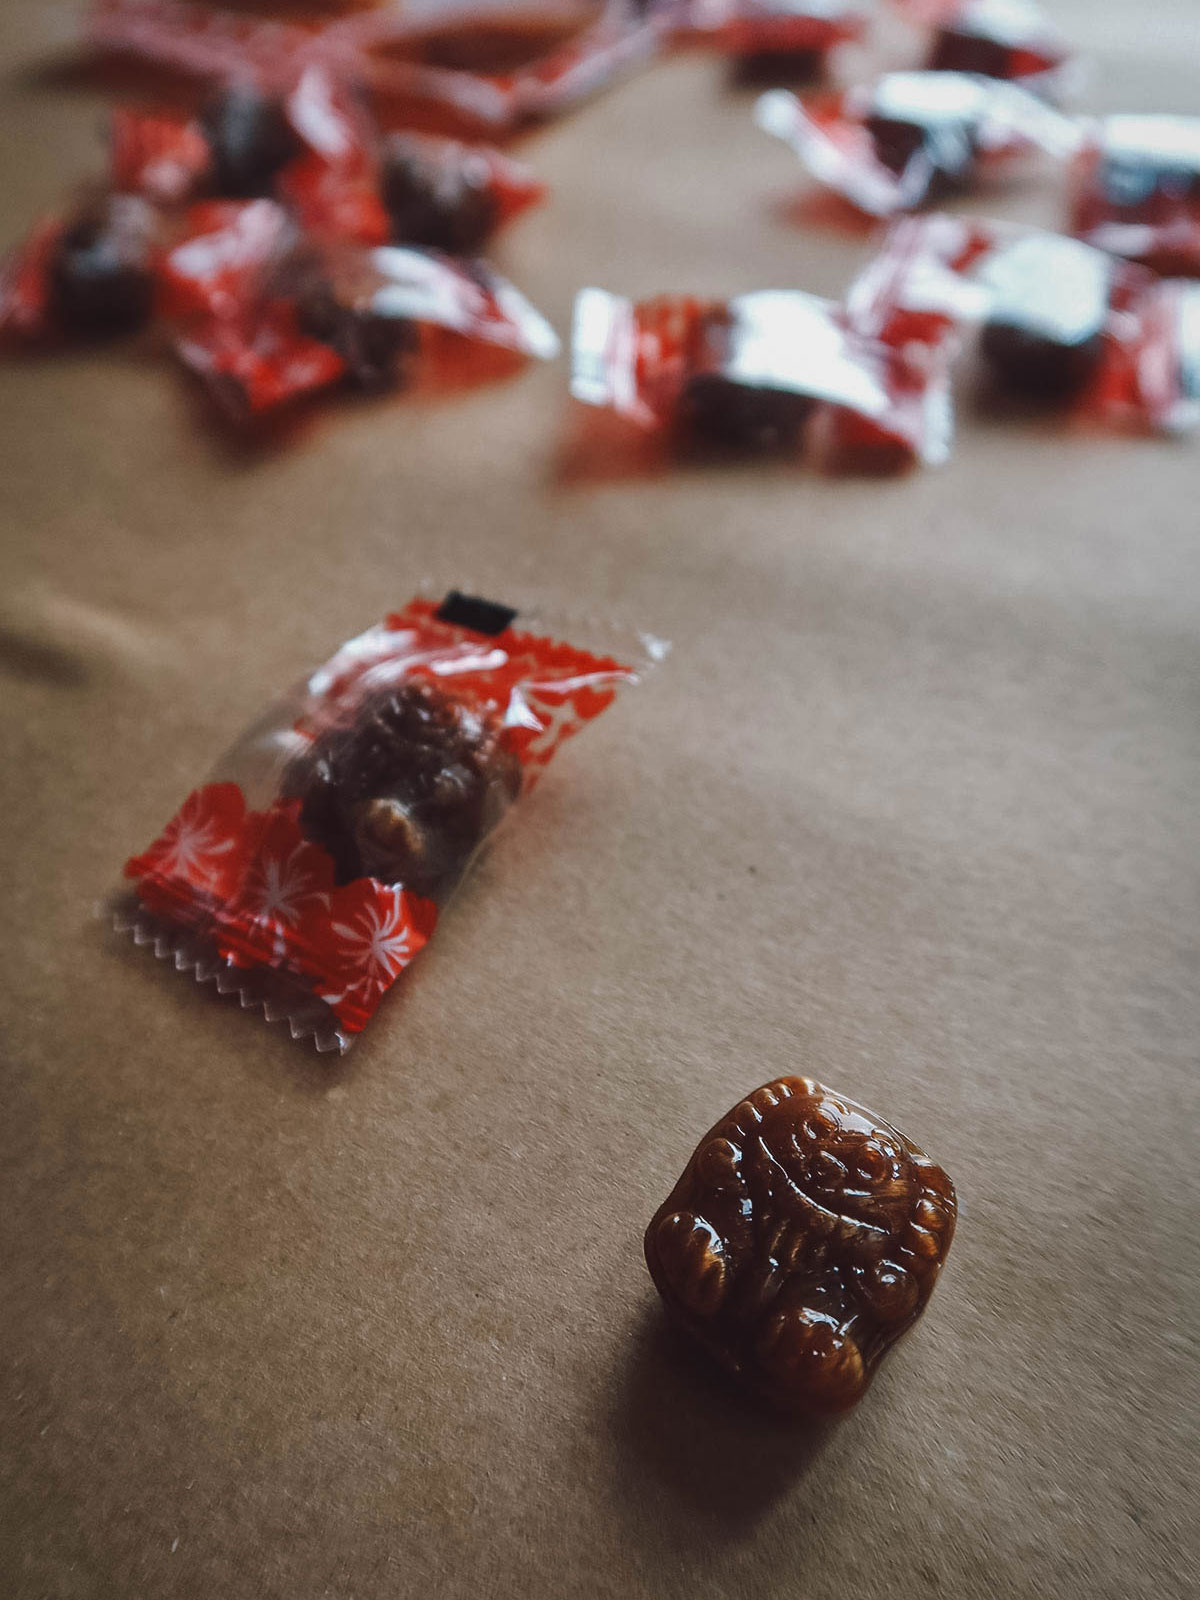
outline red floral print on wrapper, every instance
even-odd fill
[[[225,958],[237,966],[274,965],[298,960],[311,943],[314,927],[327,915],[334,884],[333,865],[327,853],[304,837],[299,824],[299,805],[296,801],[276,805],[265,814],[247,813],[247,833],[257,835],[248,844],[246,871],[227,908],[218,914],[214,928],[217,946]]]
[[[220,780],[194,791],[152,845],[125,865],[142,915],[117,922],[222,989],[239,991],[244,1005],[260,1000],[269,1017],[286,1016],[297,1038],[311,1031],[320,1049],[345,1048],[373,1014],[383,996],[432,936],[440,906],[399,883],[362,875],[339,883],[333,855],[304,829],[301,799],[277,797],[260,810],[249,808],[241,783]],[[638,676],[630,666],[509,625],[494,635],[443,618],[436,603],[420,598],[344,646],[312,675],[282,710],[270,748],[295,750],[333,726],[351,726],[364,703],[412,681],[431,683],[496,726],[523,771],[520,792],[531,787],[561,744],[611,703],[619,686]],[[261,728],[230,752],[222,768],[251,784],[263,783]]]
[[[137,881],[139,896],[148,909],[169,919],[194,927],[207,923],[219,905],[230,898],[246,872],[247,814],[242,792],[235,783],[215,783],[193,792],[148,850],[126,862],[125,876]]]
[[[399,885],[387,885],[371,878],[360,878],[334,892],[327,915],[312,925],[320,939],[300,962],[312,979],[315,992],[330,1005],[344,1028],[352,1033],[360,1032],[391,985],[430,938],[438,915],[432,902],[410,894]]]
[[[388,988],[429,939],[436,921],[436,907],[400,887],[365,878],[335,888],[333,863],[328,853],[301,833],[298,801],[281,802],[265,812],[248,811],[238,785],[220,782],[193,792],[150,850],[128,862],[125,875],[137,881],[138,896],[148,910],[172,923],[208,933],[221,957],[232,967],[276,969],[307,977],[348,1033],[360,1032]]]

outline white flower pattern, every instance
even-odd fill
[[[188,813],[186,807],[168,828],[164,836],[161,869],[165,874],[196,883],[202,883],[214,877],[222,864],[218,858],[230,854],[235,842],[214,817]]]
[[[351,994],[357,996],[369,1011],[414,956],[413,931],[404,901],[404,892],[400,885],[376,885],[377,893],[373,900],[361,905],[348,922],[332,921],[331,928],[338,941],[339,963],[347,980],[340,993],[322,989],[323,997],[333,1005],[343,1004]]]

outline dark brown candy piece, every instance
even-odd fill
[[[330,728],[284,772],[282,794],[301,799],[301,823],[307,835],[331,853],[339,883],[368,875],[442,902],[468,866],[470,858],[516,796],[522,783],[519,760],[503,741],[499,721],[428,682],[409,680],[398,687],[371,693],[350,722]]]
[[[929,194],[945,193],[964,183],[976,158],[975,134],[981,107],[980,80],[956,73],[896,72],[879,79],[864,127],[870,135],[877,160],[901,178],[919,157],[928,170]]]
[[[1108,256],[1076,240],[1049,234],[1033,234],[995,253],[976,273],[991,294],[991,302],[981,339],[981,350],[997,378],[1007,387],[1032,399],[1061,400],[1079,392],[1096,376],[1105,354],[1113,264]]]
[[[317,279],[306,285],[297,298],[297,320],[302,331],[334,348],[347,363],[349,378],[362,390],[375,393],[395,388],[404,382],[406,359],[415,353],[420,340],[416,324],[409,319],[383,314],[374,309],[369,296],[340,295],[331,282]]]
[[[735,453],[760,454],[786,453],[797,449],[804,424],[815,406],[811,396],[784,389],[750,386],[720,374],[700,374],[690,379],[681,398],[680,422],[689,440]]]
[[[76,336],[99,337],[133,332],[147,321],[153,308],[154,288],[151,266],[152,220],[148,207],[136,197],[112,196],[90,207],[65,229],[49,269],[50,304],[56,322],[65,331]]]
[[[204,107],[199,118],[212,153],[214,187],[219,195],[236,199],[268,195],[278,173],[300,150],[300,143],[288,119],[282,98],[266,95],[251,84],[233,84]]]
[[[744,1099],[705,1136],[645,1234],[645,1254],[652,1277],[669,1310],[720,1362],[782,1412],[817,1417],[845,1411],[861,1398],[886,1351],[918,1318],[929,1298],[954,1234],[956,1195],[949,1177],[895,1128],[808,1078],[775,1080]]]
[[[497,204],[491,189],[486,164],[456,150],[452,156],[443,156],[421,141],[399,132],[386,141],[383,163],[382,190],[395,241],[444,250],[457,255],[478,251],[497,224]]]
[[[816,82],[823,74],[827,53],[818,49],[796,49],[788,51],[751,51],[743,54],[736,59],[734,74],[737,81],[745,85],[806,84]]]
[[[928,63],[929,70],[965,72],[998,79],[1006,79],[1013,76],[1011,68],[1013,54],[1012,47],[1002,40],[962,23],[950,22],[941,27],[935,34]]]
[[[708,313],[699,325],[690,359],[693,369],[681,395],[678,420],[686,442],[738,453],[774,454],[797,450],[802,430],[815,405],[812,395],[792,389],[749,380],[743,368],[746,337],[737,318],[724,310]]]

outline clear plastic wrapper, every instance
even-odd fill
[[[241,423],[341,381],[373,392],[407,383],[442,354],[446,343],[505,351],[514,357],[553,358],[560,345],[551,327],[511,284],[482,262],[451,259],[434,252],[399,246],[363,247],[347,243],[319,242],[298,233],[286,212],[270,201],[216,202],[196,208],[193,232],[167,255],[164,267],[165,302],[177,324],[176,349],[186,365],[201,377],[230,419]]]
[[[654,640],[610,639],[597,650],[575,646],[504,606],[453,593],[440,604],[422,597],[343,646],[242,737],[148,847],[129,859],[114,909],[116,925],[178,966],[288,1023],[295,1038],[311,1036],[319,1050],[347,1049],[399,975],[428,941],[445,904],[474,858],[516,800],[535,783],[562,743],[607,707],[664,648]]]
[[[813,77],[823,70],[830,52],[844,43],[862,38],[868,25],[868,12],[851,0],[684,0],[675,9],[674,38],[683,44],[703,46],[735,57],[743,73]]]
[[[1146,268],[1110,256],[1071,237],[1000,222],[936,214],[894,223],[880,250],[849,288],[845,303],[847,320],[864,334],[905,350],[938,350],[951,357],[971,343],[996,384],[1025,398],[1055,404],[1094,419],[1177,432],[1194,425],[1200,353],[1200,290],[1189,296],[1186,283],[1164,282]]]
[[[581,292],[575,304],[571,393],[584,404],[608,408],[641,429],[653,430],[689,448],[797,454],[830,469],[884,471],[945,460],[953,434],[949,390],[939,361],[919,360],[850,328],[836,304],[799,291],[763,291],[720,301],[668,296],[638,304],[592,287]]]
[[[1200,118],[1164,114],[1112,115],[1090,126],[1075,164],[1072,227],[1076,234],[1098,248],[1147,264],[1165,275],[1200,276]]]
[[[313,25],[282,22],[175,0],[98,0],[89,17],[88,36],[95,47],[132,54],[172,69],[219,80],[253,77],[258,84],[290,86],[305,67],[316,62],[411,115],[419,111],[457,130],[497,134],[565,111],[656,54],[670,36],[667,12],[619,0],[596,6],[570,4],[527,11],[507,11],[486,4],[429,9],[381,8]]]
[[[815,178],[869,216],[886,216],[913,209],[940,194],[969,189],[985,175],[1037,150],[1065,159],[1079,146],[1077,125],[1019,86],[972,74],[926,71],[888,73],[871,84],[802,101],[786,90],[772,90],[758,99],[755,112],[759,127],[788,143]]]

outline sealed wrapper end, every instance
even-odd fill
[[[655,640],[624,641],[620,658],[563,643],[508,607],[452,592],[441,604],[420,598],[343,647],[242,738],[148,848],[128,860],[115,924],[195,976],[288,1023],[295,1038],[312,1036],[319,1050],[347,1049],[393,983],[431,936],[441,909],[481,848],[515,800],[533,785],[562,743],[598,714],[666,648]]]
[[[840,194],[862,212],[879,218],[914,209],[938,194],[966,189],[984,172],[1037,150],[1065,159],[1077,148],[1080,135],[1075,124],[1020,87],[972,74],[928,71],[888,73],[874,83],[836,94],[819,95],[804,102],[786,90],[773,90],[759,98],[754,111],[759,127],[788,144],[820,184]]]
[[[689,448],[804,454],[824,466],[844,470],[896,470],[917,462],[936,464],[947,458],[954,429],[949,390],[939,362],[910,360],[905,353],[863,337],[847,326],[837,305],[799,291],[761,291],[722,302],[667,296],[639,304],[591,287],[576,300],[572,354],[572,394],[584,404],[607,408],[641,429],[659,431]]]
[[[1072,231],[1095,247],[1145,264],[1166,276],[1200,276],[1200,117],[1148,114],[1107,116],[1089,129],[1075,164]]]
[[[483,262],[454,260],[434,252],[399,246],[368,247],[304,238],[274,201],[217,202],[197,207],[190,217],[192,232],[165,258],[165,300],[177,323],[176,348],[183,362],[204,380],[222,409],[237,423],[256,417],[344,380],[367,391],[387,390],[413,379],[424,363],[477,346],[510,352],[514,358],[552,359],[560,347],[555,332],[516,289]]]
[[[1068,42],[1037,5],[1028,0],[946,0],[929,10],[933,33],[926,65],[929,70],[966,72],[1017,83],[1044,98],[1059,101],[1076,91],[1082,79],[1081,63]]]

